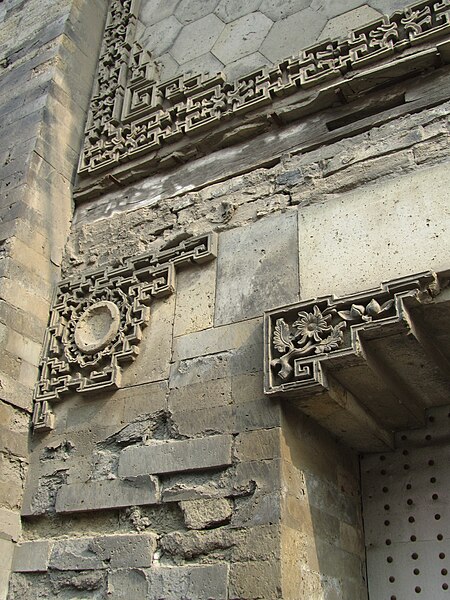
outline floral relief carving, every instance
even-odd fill
[[[346,326],[345,321],[332,325],[331,320],[336,311],[332,308],[328,308],[323,311],[315,304],[311,312],[303,311],[298,312],[298,317],[291,327],[282,319],[277,319],[273,336],[273,344],[276,350],[281,353],[288,351],[279,358],[272,360],[271,364],[272,368],[280,364],[281,368],[278,374],[282,379],[287,379],[292,372],[291,360],[298,357],[329,352],[339,347],[343,342],[343,330]]]
[[[265,314],[265,392],[271,394],[294,390],[317,390],[324,384],[323,365],[327,362],[358,354],[359,350],[359,336],[368,332],[372,328],[395,323],[403,319],[402,306],[404,299],[411,296],[421,298],[425,288],[436,280],[429,272],[412,277],[396,280],[381,286],[380,290],[373,290],[359,295],[338,299],[328,297],[313,301],[271,311]]]

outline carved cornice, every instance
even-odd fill
[[[360,354],[360,334],[367,335],[370,330],[401,321],[403,317],[403,300],[408,297],[419,297],[435,279],[431,273],[425,273],[413,277],[396,280],[382,285],[379,290],[372,290],[340,299],[331,296],[301,303],[287,308],[265,313],[266,348],[265,393],[269,394],[288,393],[292,391],[296,394],[312,394],[322,391],[326,386],[326,376],[323,368],[326,363],[330,363]]]
[[[53,428],[53,417],[48,403],[60,400],[63,395],[69,393],[85,393],[119,388],[122,367],[137,357],[143,330],[148,324],[152,299],[170,295],[175,289],[177,268],[193,263],[202,263],[215,259],[217,242],[216,233],[185,240],[177,246],[154,254],[150,253],[126,260],[118,267],[102,269],[84,274],[81,278],[64,280],[57,287],[50,316],[50,322],[45,335],[42,359],[40,365],[40,376],[34,393],[35,405],[33,419],[34,429],[44,431]]]
[[[91,103],[84,146],[78,172],[82,176],[96,175],[146,154],[146,164],[159,163],[158,151],[163,147],[209,130],[229,120],[232,128],[236,119],[249,112],[276,104],[282,99],[303,89],[324,87],[334,80],[342,80],[360,70],[391,59],[411,48],[450,35],[450,0],[431,0],[423,1],[352,31],[346,39],[323,41],[300,52],[299,56],[287,59],[272,68],[262,68],[232,82],[227,81],[221,73],[211,76],[180,76],[164,83],[155,80],[153,67],[149,55],[133,42],[139,6],[139,0],[112,0],[100,59],[96,85]]]
[[[450,338],[445,331],[438,335],[440,319],[436,315],[446,315],[441,322],[445,323],[450,311],[448,300],[434,301],[441,295],[441,283],[434,273],[429,272],[391,281],[374,290],[341,298],[330,296],[307,301],[265,313],[265,394],[288,399],[328,428],[361,449],[380,448],[369,441],[371,436],[390,446],[389,433],[398,428],[421,425],[426,407],[448,402],[450,366],[449,344]],[[434,325],[434,333],[427,332],[424,317],[428,313]]]

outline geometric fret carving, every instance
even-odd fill
[[[101,172],[145,154],[147,164],[158,163],[157,151],[163,146],[208,130],[221,123],[230,122],[231,129],[240,115],[277,102],[301,89],[315,87],[350,76],[357,70],[403,52],[409,48],[450,34],[450,0],[425,0],[354,30],[344,39],[326,40],[312,46],[270,68],[261,68],[234,81],[227,81],[223,74],[208,75],[180,76],[163,83],[157,81],[154,66],[149,55],[134,40],[140,0],[111,0],[97,76],[87,124],[85,141],[78,172],[82,176]]]
[[[155,253],[149,253],[126,260],[119,267],[109,267],[84,274],[81,278],[64,280],[57,286],[51,311],[50,320],[45,336],[39,379],[35,389],[34,430],[47,430],[52,428],[52,417],[48,403],[60,400],[61,396],[69,392],[85,393],[120,387],[121,372],[124,365],[136,358],[139,353],[139,343],[150,316],[150,306],[152,299],[169,295],[175,291],[176,269],[191,263],[204,263],[216,257],[216,233],[184,240],[178,246]]]

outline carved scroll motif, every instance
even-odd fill
[[[175,290],[176,270],[185,265],[210,261],[216,256],[216,234],[188,239],[177,246],[154,254],[147,254],[126,260],[119,267],[102,269],[85,274],[78,280],[63,280],[57,288],[44,341],[43,357],[40,364],[40,375],[34,394],[35,403],[33,425],[35,430],[47,430],[52,428],[52,416],[49,403],[57,401],[68,392],[84,393],[120,387],[121,372],[124,365],[136,358],[139,353],[139,344],[150,317],[150,304],[154,298],[170,295]]]
[[[229,83],[222,74],[210,76],[179,76],[167,82],[159,83],[150,56],[134,40],[140,0],[111,0],[94,92],[91,102],[84,146],[79,167],[80,175],[95,174],[176,141],[186,135],[192,135],[207,130],[221,122],[272,103],[300,89],[322,85],[420,43],[450,34],[450,0],[426,0],[372,22],[351,32],[346,39],[323,41],[272,67],[260,69]]]
[[[324,367],[327,363],[344,361],[360,353],[360,336],[370,335],[370,331],[402,321],[403,317],[403,301],[408,297],[422,298],[428,295],[427,287],[434,283],[435,277],[430,273],[424,273],[412,277],[392,281],[388,284],[383,284],[379,290],[374,290],[361,294],[339,299],[328,297],[265,313],[265,392],[269,394],[291,393],[312,394],[322,390],[326,385]]]

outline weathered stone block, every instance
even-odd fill
[[[12,566],[12,570],[16,572],[44,572],[48,569],[51,547],[50,543],[47,541],[34,541],[16,545],[15,548]]]
[[[213,565],[170,567],[155,567],[148,573],[150,586],[149,587],[150,593],[148,599],[164,598],[164,600],[179,600],[182,598],[189,598],[189,600],[222,600],[227,597],[228,573],[228,565],[219,563]]]
[[[235,454],[239,462],[245,462],[257,460],[268,460],[281,457],[281,440],[280,435],[281,429],[278,427],[268,429],[260,429],[248,432],[241,433],[237,436],[235,444]]]
[[[450,174],[446,166],[442,165],[412,173],[342,194],[325,203],[312,206],[302,211],[299,217],[300,232],[309,231],[308,237],[300,234],[300,261],[302,265],[302,297],[307,298],[332,293],[341,295],[378,286],[380,281],[384,281],[410,273],[431,270],[439,271],[448,268],[448,258],[443,245],[436,244],[437,240],[444,239],[450,225],[446,194],[450,181]],[[359,259],[354,261],[355,248],[358,252]],[[320,218],[320,229],[315,226]],[[341,277],[344,269],[346,277]],[[420,253],[416,252],[420,245]]]
[[[269,461],[254,461],[243,463],[238,463],[235,468],[235,471],[232,477],[232,482],[236,489],[244,488],[252,482],[258,491],[265,493],[273,492],[281,487],[281,459],[274,459]]]
[[[374,21],[381,16],[381,14],[366,4],[343,13],[330,19],[320,34],[319,40],[333,39],[346,36],[352,30]]]
[[[197,58],[210,51],[225,26],[216,15],[210,14],[201,19],[184,27],[172,47],[171,53],[176,61],[181,64]],[[177,19],[182,20],[177,12]],[[190,12],[191,8],[189,5],[189,9],[185,8]]]
[[[213,380],[221,380],[224,382],[227,375],[231,370],[231,353],[224,352],[216,354],[198,357],[177,362],[171,365],[169,384],[169,388],[180,388],[201,382],[208,383]]]
[[[0,508],[0,537],[4,538],[6,537],[12,539],[13,541],[17,541],[20,535],[21,531],[21,525],[20,516],[19,512],[7,510],[6,508]]]
[[[190,437],[197,437],[199,434],[204,435],[234,433],[236,429],[236,423],[234,407],[230,405],[224,406],[208,407],[198,410],[188,410],[176,411],[172,413],[172,418],[177,431],[180,435]]]
[[[265,397],[258,400],[245,402],[236,406],[236,428],[240,431],[246,431],[257,430],[263,428],[280,427],[282,419],[282,411],[280,403],[276,400],[270,399]]]
[[[11,573],[10,569],[13,557],[14,547],[14,543],[10,540],[0,538],[0,556],[2,557],[0,563],[0,597],[2,600],[6,599],[8,593],[9,581]]]
[[[223,499],[203,499],[191,501],[181,502],[180,506],[183,512],[186,525],[189,529],[204,529],[228,522],[231,519],[232,509],[230,501],[222,498]]]
[[[248,226],[222,233],[219,240],[218,273],[216,296],[215,325],[222,325],[260,316],[268,306],[278,306],[284,298],[287,304],[295,302],[299,296],[298,259],[291,250],[298,246],[297,231],[297,215],[290,213],[263,219]]]
[[[153,477],[143,476],[130,481],[116,480],[91,481],[84,483],[75,483],[62,486],[57,494],[56,501],[56,512],[61,513],[66,513],[107,509],[139,505],[156,504],[158,500],[158,485]]]
[[[216,7],[219,1],[220,0],[181,0],[176,8],[175,13],[176,17],[183,23],[191,23],[201,19],[213,11]]]
[[[108,574],[108,581],[107,596],[109,600],[129,600],[133,598],[144,600],[148,598],[149,582],[145,571],[140,569],[129,569],[125,570],[119,570],[113,571]]]
[[[168,397],[168,406],[170,411],[177,411],[190,409],[193,410],[203,409],[209,407],[216,407],[225,406],[232,403],[231,388],[231,382],[230,378],[220,378],[210,381],[206,381],[172,389]]]
[[[240,18],[226,25],[220,36],[212,49],[212,53],[216,56],[225,64],[235,61],[258,50],[273,24],[271,20],[263,14],[259,12],[254,13],[240,17]]]
[[[171,357],[173,324],[176,295],[172,294],[169,298],[160,298],[152,304],[150,320],[139,346],[139,355],[133,363],[129,365],[123,370],[121,387],[126,387],[144,383],[160,381],[168,378]]]
[[[260,51],[266,57],[274,63],[298,52],[300,46],[304,48],[312,44],[316,41],[318,35],[326,23],[326,18],[320,13],[309,8],[306,8],[276,22],[273,26],[262,45]],[[278,0],[268,0],[265,5],[271,4],[275,11],[278,4]],[[268,10],[262,6],[261,9],[268,15],[272,14],[272,11]]]
[[[249,561],[251,562],[236,563],[231,566],[230,573],[230,578],[229,597],[244,600],[250,600],[256,598],[275,600],[282,597],[281,580],[281,563],[265,561]]]
[[[75,538],[59,540],[54,543],[49,564],[50,568],[62,571],[81,570],[92,570],[108,568],[143,567],[148,567],[152,565],[153,554],[156,549],[156,535],[140,533],[132,535],[114,535],[97,537]]]
[[[147,569],[132,569],[111,571],[108,576],[108,597],[112,600],[126,600],[133,598],[144,600],[154,600],[160,598],[166,600],[179,600],[183,598],[191,600],[222,600],[227,597],[228,571],[228,566],[221,563],[211,565],[167,567],[154,566],[151,570]]]
[[[119,461],[119,476],[124,477],[133,477],[146,474],[160,474],[176,472],[190,471],[224,467],[231,464],[231,454],[232,436],[226,435],[218,435],[203,438],[181,441],[153,441],[147,445],[127,448],[122,451]]]
[[[268,524],[277,524],[281,522],[282,504],[282,500],[281,491],[269,493],[256,493],[250,496],[236,500],[236,509],[231,522],[232,527],[240,528],[260,526]]]
[[[216,9],[215,12],[224,23],[229,23],[245,15],[257,11],[262,0],[247,0],[244,5],[241,0],[220,0],[219,4]]]
[[[184,335],[206,329],[212,326],[213,321],[216,275],[216,260],[208,264],[198,265],[194,265],[188,269],[179,271],[177,275],[177,291],[174,328],[173,335],[176,336]]]

